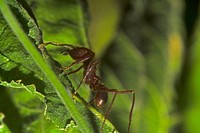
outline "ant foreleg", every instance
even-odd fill
[[[68,75],[78,72],[82,67],[83,69],[83,65],[82,65],[77,69],[66,74]]]
[[[69,65],[69,66],[61,68],[61,70],[66,70],[64,71],[71,69],[73,65],[77,64],[79,62],[76,61],[72,63]]]

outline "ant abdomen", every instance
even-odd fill
[[[102,107],[106,105],[104,104],[106,104],[108,100],[108,96],[107,92],[97,92],[94,99],[95,105],[98,107]]]

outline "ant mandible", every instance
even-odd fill
[[[132,103],[130,111],[129,116],[128,133],[130,132],[130,128],[132,119],[132,115],[134,104],[135,98],[135,94],[134,90],[121,90],[121,91],[114,89],[110,89],[108,88],[100,82],[99,83],[100,79],[96,74],[97,66],[100,63],[94,59],[95,55],[95,53],[89,49],[84,47],[76,47],[72,45],[68,44],[61,44],[53,42],[49,42],[41,44],[40,43],[39,47],[44,47],[49,44],[57,46],[61,46],[66,48],[67,49],[63,51],[62,54],[67,55],[67,54],[70,55],[73,60],[75,60],[72,64],[67,67],[62,68],[62,70],[68,70],[74,65],[80,63],[82,63],[82,65],[78,68],[75,70],[68,73],[69,74],[71,74],[77,72],[82,68],[84,69],[83,73],[83,77],[77,88],[74,93],[75,94],[76,94],[80,86],[83,82],[89,85],[90,88],[95,94],[94,98],[92,99],[94,103],[97,107],[102,107],[107,103],[108,97],[108,93],[114,93],[113,97],[109,106],[106,112],[105,113],[104,120],[101,127],[100,132],[102,132],[105,122],[111,109],[117,94],[125,94],[129,93],[132,94]]]

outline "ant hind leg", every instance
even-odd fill
[[[101,131],[103,130],[103,127],[110,111],[115,100],[117,94],[125,94],[129,93],[132,94],[132,104],[130,110],[129,117],[128,132],[129,133],[130,133],[130,128],[132,120],[132,116],[135,100],[135,91],[133,90],[121,90],[121,91],[114,89],[106,89],[102,90],[95,90],[93,91],[100,92],[114,93],[114,95],[108,108],[106,112],[105,111],[105,116],[104,120],[102,124]]]

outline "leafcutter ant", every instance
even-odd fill
[[[53,42],[47,42],[49,43],[44,43],[38,46],[40,47],[44,47],[47,45],[52,44],[50,45],[61,46],[65,48],[65,50],[61,53],[65,55],[70,55],[71,57],[74,61],[72,64],[67,67],[62,68],[62,70],[69,70],[73,65],[81,63],[83,64],[78,68],[75,70],[68,73],[69,74],[75,73],[82,69],[83,67],[83,77],[77,88],[74,93],[75,95],[83,82],[88,85],[89,85],[90,88],[95,94],[94,98],[92,100],[97,107],[102,107],[107,103],[108,97],[108,93],[112,93],[114,94],[110,104],[106,112],[105,113],[104,120],[101,127],[100,132],[102,132],[106,120],[111,109],[117,94],[128,94],[126,93],[132,94],[132,103],[130,111],[129,116],[128,133],[130,132],[130,128],[132,119],[132,115],[134,104],[135,98],[135,94],[134,90],[122,90],[110,89],[108,88],[100,82],[100,77],[96,75],[97,65],[100,63],[94,59],[95,55],[95,53],[89,49],[84,47],[76,47],[72,45],[68,44],[61,44]]]

